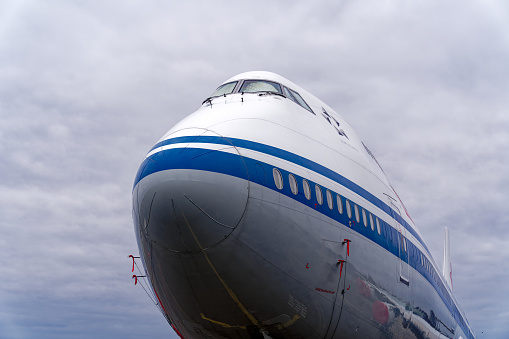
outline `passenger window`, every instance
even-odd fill
[[[303,188],[306,199],[310,200],[311,198],[311,193],[310,186],[307,180],[305,179],[303,179]]]
[[[269,81],[255,80],[246,80],[242,85],[242,86],[239,91],[240,92],[246,93],[267,92],[272,92],[282,94],[281,88],[280,84],[273,82]]]
[[[381,230],[379,221],[378,217],[376,217],[376,221],[377,229],[379,235],[381,234]]]
[[[339,213],[341,214],[343,213],[343,209],[341,197],[338,194],[336,197],[338,209]]]
[[[232,93],[235,87],[238,82],[236,81],[225,84],[224,84],[217,88],[216,91],[209,97],[215,97]]]
[[[348,199],[345,199],[345,202],[347,214],[350,219],[351,219],[352,215],[350,203]]]
[[[358,224],[360,221],[360,216],[358,207],[355,203],[354,205],[355,217]]]
[[[326,192],[327,201],[329,209],[333,210],[333,198],[332,194],[328,189]]]
[[[283,187],[283,179],[281,174],[279,170],[275,168],[273,170],[273,174],[276,187],[281,190]]]
[[[366,228],[368,224],[366,212],[363,208],[362,211],[363,222],[365,226]]]
[[[297,182],[294,175],[293,174],[289,174],[289,181],[291,190],[294,195],[298,194],[298,187]]]
[[[372,214],[370,212],[369,216],[371,229],[374,231],[374,223]]]
[[[319,185],[317,183],[315,186],[315,191],[318,204],[322,205],[323,203],[323,198],[322,191]]]

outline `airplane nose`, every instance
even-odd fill
[[[193,148],[189,145],[161,150],[147,158],[141,166],[137,178],[138,182],[133,193],[136,224],[139,232],[151,242],[173,252],[194,252],[214,246],[226,238],[237,227],[245,211],[249,194],[249,185],[247,169],[242,157],[237,149],[226,140],[222,138],[223,144],[219,150],[203,148]]]

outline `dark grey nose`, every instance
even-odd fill
[[[235,147],[227,145],[219,151],[202,148],[193,148],[189,146],[185,148],[173,148],[158,152],[145,161],[140,170],[142,179],[138,183],[134,193],[135,224],[148,240],[168,250],[178,252],[194,252],[214,246],[227,237],[237,227],[245,211],[249,193],[249,184],[246,165]]]

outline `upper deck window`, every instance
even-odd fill
[[[235,88],[237,83],[237,81],[236,81],[225,84],[224,84],[217,88],[216,91],[209,97],[215,97],[224,95],[229,94],[231,94]]]
[[[245,93],[268,92],[270,92],[282,94],[281,86],[277,83],[269,81],[257,80],[245,80],[240,88],[239,92]]]

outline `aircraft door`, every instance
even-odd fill
[[[409,257],[408,252],[408,248],[406,238],[406,227],[405,229],[397,219],[401,220],[401,216],[400,209],[395,205],[393,201],[389,198],[389,205],[392,210],[393,224],[398,232],[398,239],[397,239],[399,259],[399,278],[398,278],[400,282],[408,286],[410,282],[409,279],[409,268],[408,261]]]
[[[411,318],[412,310],[412,305],[410,283],[410,275],[409,256],[407,240],[406,238],[407,234],[406,228],[401,225],[401,215],[400,210],[389,197],[389,206],[391,207],[394,226],[398,232],[397,238],[399,258],[398,263],[398,275],[397,279],[399,283],[398,286],[399,293],[402,302],[400,310],[403,316],[403,323],[404,327],[408,326]]]

